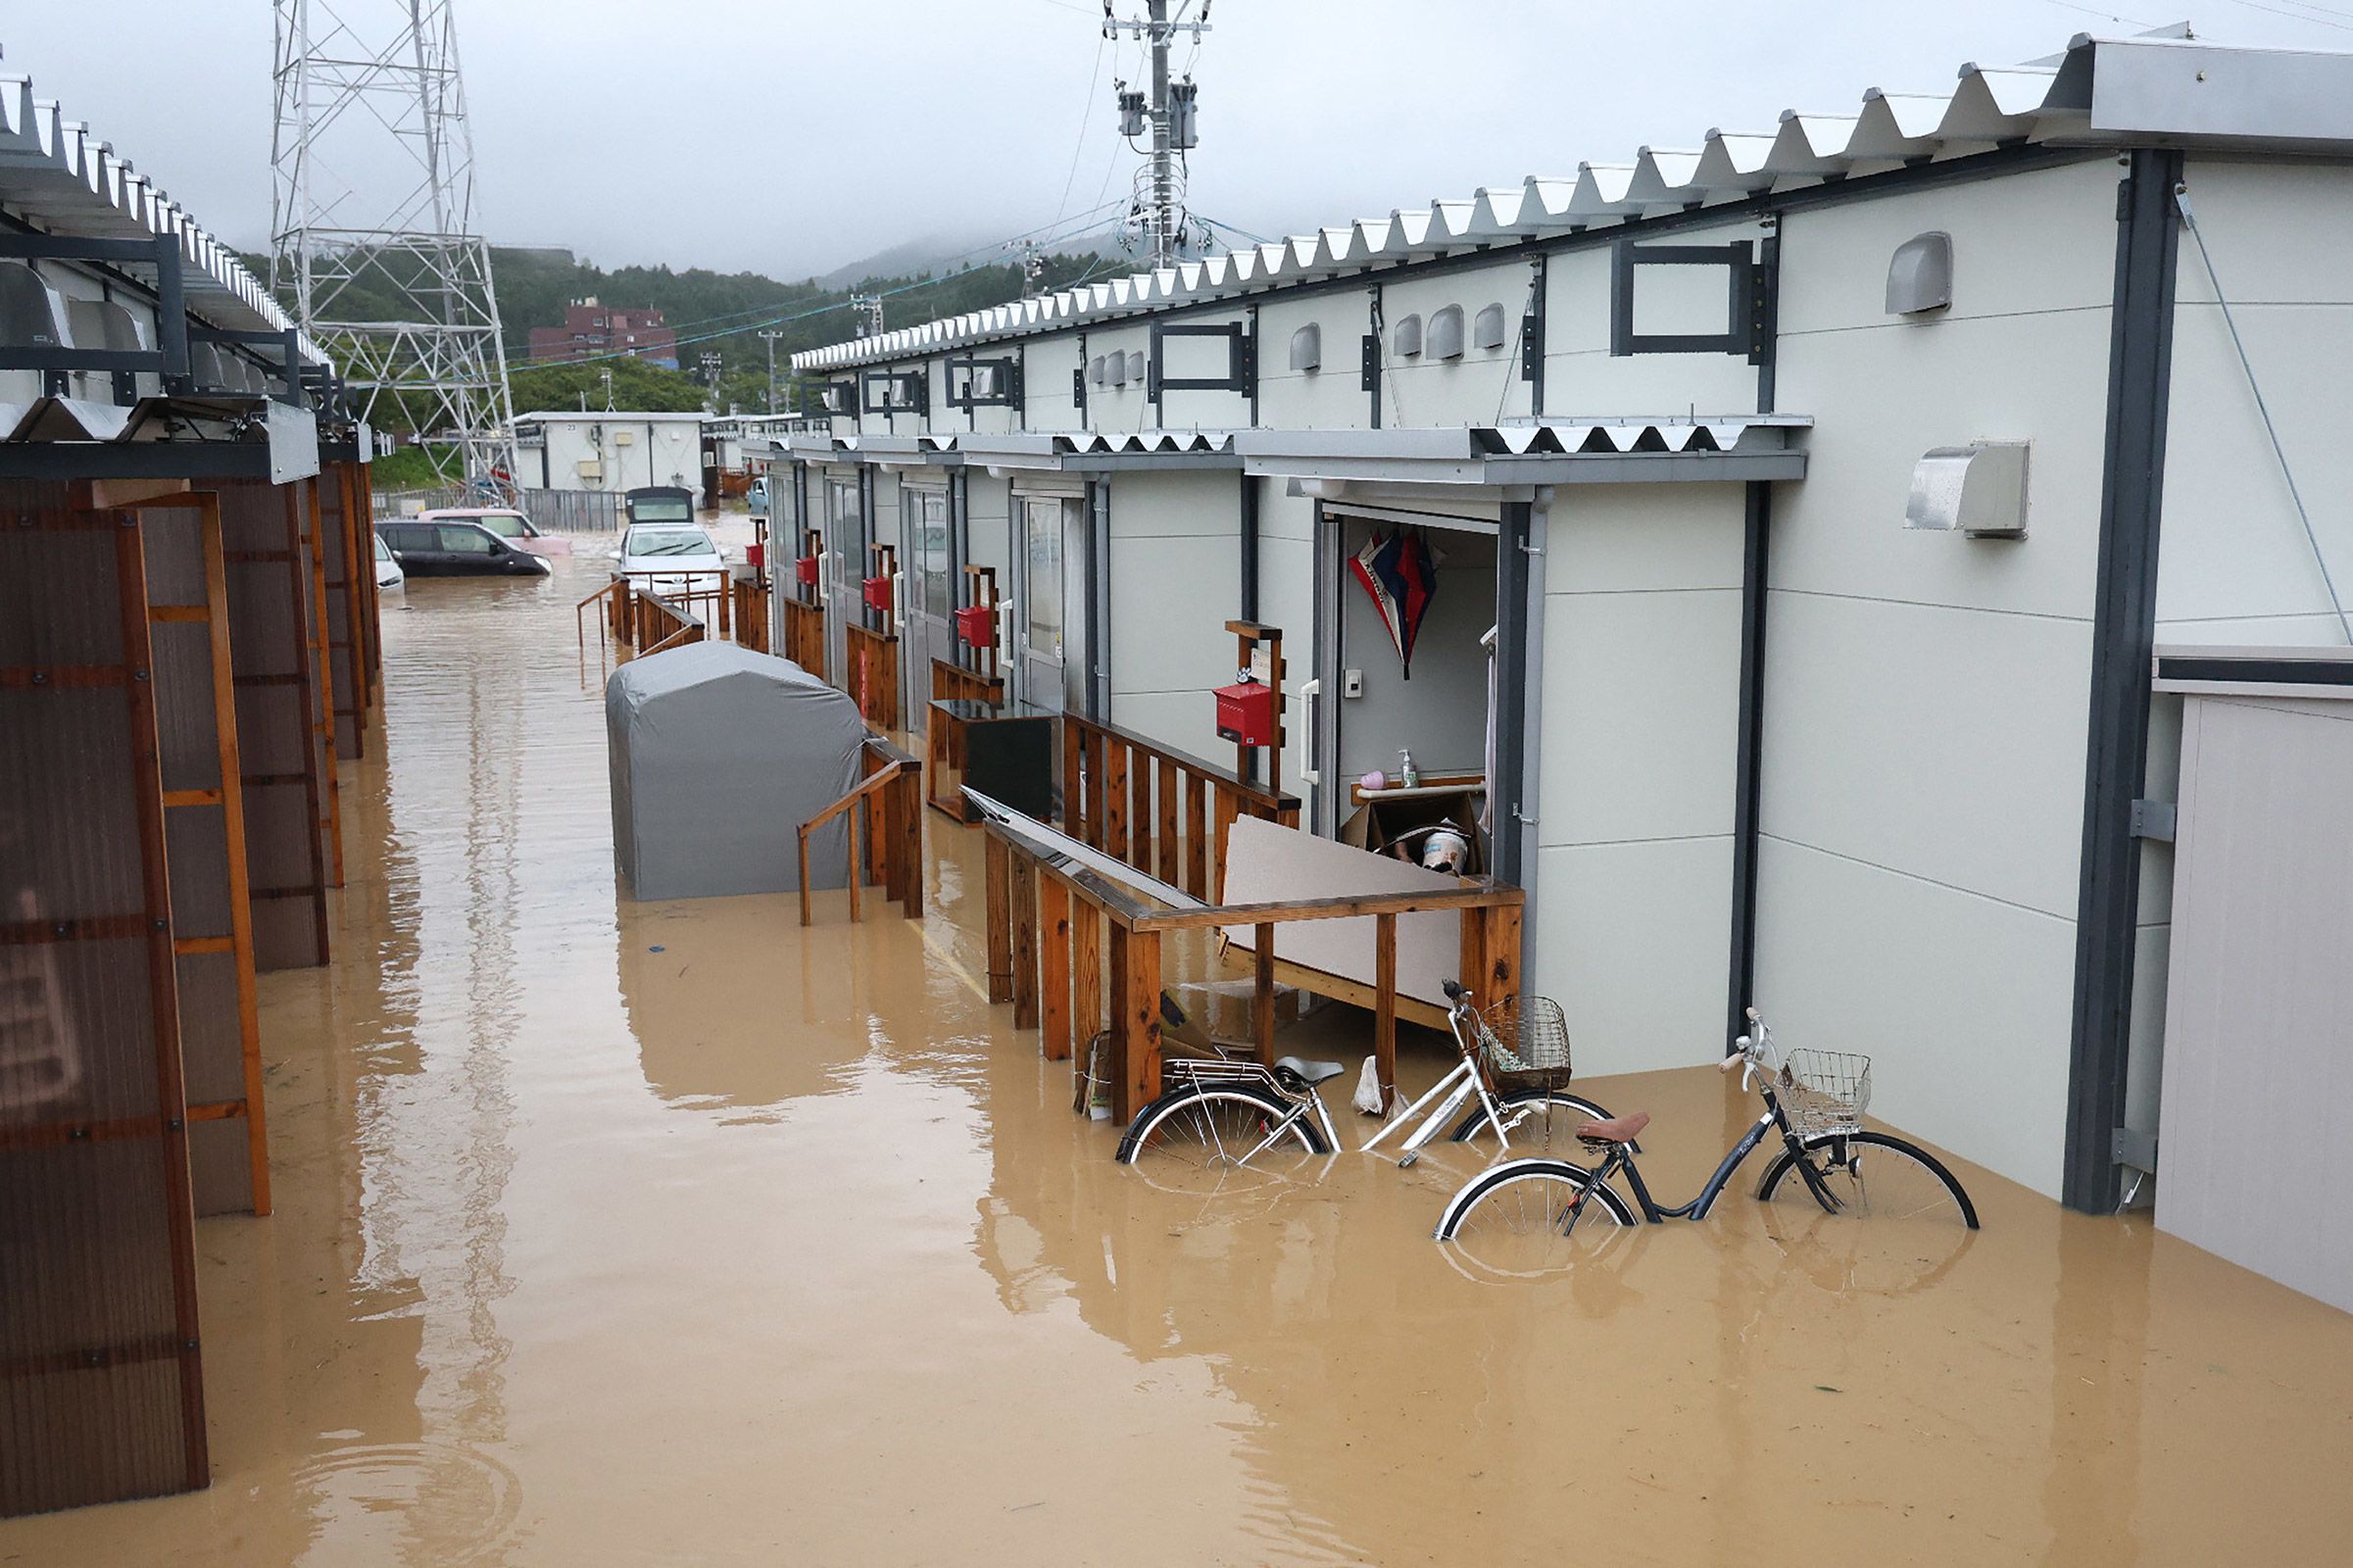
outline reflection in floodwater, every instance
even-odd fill
[[[2124,1220],[2084,1219],[1973,1170],[1987,1229],[1951,1246],[1755,1203],[1752,1167],[1706,1223],[1639,1228],[1554,1278],[1497,1282],[1428,1239],[1440,1207],[1481,1156],[1442,1144],[1411,1169],[1347,1152],[1221,1191],[1170,1193],[1111,1161],[1114,1129],[1070,1114],[1070,1075],[977,996],[978,846],[931,814],[930,919],[848,921],[837,894],[806,932],[788,900],[615,903],[599,694],[574,668],[569,612],[593,569],[582,557],[545,583],[419,582],[387,617],[389,744],[346,776],[347,864],[334,967],[264,980],[278,1214],[202,1222],[204,1330],[218,1479],[210,1494],[0,1524],[0,1563],[287,1564],[1550,1562],[1598,1551],[1631,1561],[2230,1562],[2337,1560],[2353,1520],[2353,1321]],[[1658,1112],[1642,1163],[1658,1191],[1692,1192],[1751,1111],[1714,1072],[1589,1082],[1602,1103]],[[1298,1026],[1354,1060],[1363,1030],[1330,1011]],[[1425,1038],[1403,1066],[1426,1083],[1445,1063]]]

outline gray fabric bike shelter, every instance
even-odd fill
[[[860,778],[860,751],[868,730],[854,701],[790,662],[719,642],[703,642],[638,659],[620,666],[608,681],[606,699],[616,867],[633,898],[651,900],[785,892],[798,890],[797,827],[848,792]],[[837,818],[810,838],[810,882],[815,889],[846,885],[847,818]]]

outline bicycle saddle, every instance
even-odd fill
[[[1313,1086],[1342,1075],[1347,1070],[1342,1063],[1322,1060],[1311,1061],[1293,1056],[1284,1056],[1275,1063],[1278,1070],[1293,1074],[1308,1086]]]
[[[1587,1123],[1576,1135],[1581,1141],[1593,1144],[1632,1144],[1652,1118],[1648,1112],[1637,1112],[1614,1118]]]

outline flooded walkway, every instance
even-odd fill
[[[1508,1287],[1466,1278],[1427,1236],[1463,1164],[1338,1157],[1316,1175],[1205,1207],[1111,1164],[1112,1131],[1071,1115],[1069,1075],[976,994],[978,852],[936,818],[931,919],[846,925],[838,897],[807,933],[786,898],[627,906],[613,892],[599,680],[575,667],[570,609],[601,564],[581,558],[544,582],[424,582],[386,614],[386,745],[345,781],[346,867],[332,969],[264,977],[277,1216],[199,1224],[215,1484],[208,1494],[0,1524],[0,1564],[65,1565],[1253,1564],[1859,1561],[2095,1564],[2342,1561],[2353,1514],[2353,1320],[2127,1221],[2087,1220],[1971,1169],[1987,1229],[1971,1245],[1889,1273],[1835,1237],[1774,1232],[1737,1190],[1709,1222],[1637,1233],[1568,1277]],[[1604,1104],[1656,1111],[1643,1168],[1667,1197],[1692,1192],[1749,1112],[1715,1072],[1586,1082]]]

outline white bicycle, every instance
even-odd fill
[[[1341,1141],[1319,1088],[1347,1070],[1340,1062],[1287,1056],[1268,1066],[1248,1059],[1168,1059],[1164,1092],[1136,1115],[1116,1152],[1119,1162],[1147,1168],[1155,1186],[1220,1187],[1242,1170],[1337,1152]],[[1409,1125],[1414,1129],[1399,1147],[1399,1166],[1412,1165],[1423,1148],[1443,1135],[1469,1145],[1492,1135],[1498,1150],[1566,1148],[1577,1127],[1609,1117],[1604,1108],[1565,1089],[1571,1068],[1565,1022],[1557,1005],[1544,998],[1519,998],[1479,1013],[1465,988],[1447,981],[1448,1022],[1461,1058],[1435,1086],[1384,1125],[1359,1150],[1368,1153]]]

